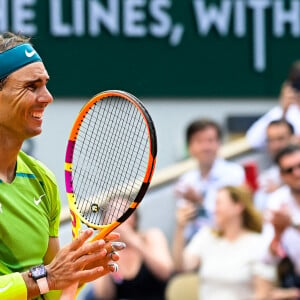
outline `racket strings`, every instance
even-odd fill
[[[100,180],[98,179],[103,177],[105,170],[108,177],[108,179],[111,174],[106,170],[109,170],[109,166],[110,160],[105,158],[106,159],[102,159],[102,164],[101,166],[97,166],[98,170],[98,173],[94,172],[95,176],[93,177],[96,183]],[[112,114],[111,114],[107,111],[105,105],[103,108],[104,112],[101,116],[102,118],[105,114],[106,115],[108,119],[108,121],[103,123],[103,129],[102,127],[103,132],[107,131],[109,128],[109,123],[111,122]],[[94,152],[96,156],[95,161],[99,161],[99,157],[107,155],[111,155],[109,147],[106,151],[107,152],[99,151],[94,151]],[[109,139],[109,135],[102,137],[102,141],[100,141],[106,145],[109,145],[110,141],[107,139]],[[104,179],[102,182],[104,188],[105,189],[107,194],[109,192],[108,185]],[[116,107],[116,102],[112,102],[112,110],[117,108]],[[99,116],[99,114],[96,110],[93,115],[95,114],[96,116],[96,123]],[[99,107],[94,107],[100,109],[99,106],[100,104],[101,106],[101,102],[96,104]],[[94,189],[91,191],[94,191],[94,193],[97,186],[98,185],[94,185]],[[106,194],[104,194],[105,198],[106,198],[110,195]],[[116,132],[111,133],[115,135],[116,135]],[[96,146],[97,148],[97,144],[95,144]]]
[[[117,166],[117,162],[120,162],[120,157],[123,156],[123,160],[125,160],[126,162],[127,157],[125,156],[123,151],[120,151],[123,149],[115,149],[116,151],[114,152],[115,160],[111,162],[116,164],[113,168],[109,168],[111,172],[107,172],[106,176],[109,178],[112,176],[116,176],[120,179],[120,172],[121,168]],[[110,196],[108,192],[107,195],[103,198],[107,199],[111,198],[113,199],[112,194],[116,198],[120,197],[118,198],[124,197],[125,194],[129,200],[131,195],[125,190],[125,186],[124,184],[122,185],[118,185],[114,187],[114,191],[110,191]],[[120,206],[119,209],[115,209],[115,211],[110,211],[111,215],[110,218],[111,220],[116,219],[116,217],[122,214],[128,207],[130,203],[128,200],[127,206]],[[123,138],[125,142],[130,141],[128,138],[129,138],[126,134],[122,136],[120,135],[118,131],[114,131],[114,135],[120,142]],[[109,182],[105,181],[103,187],[107,190],[112,189],[108,186]],[[116,113],[111,115],[112,119],[113,118],[117,117]],[[103,165],[103,171],[107,170],[107,166]],[[117,121],[120,122],[120,115]],[[94,222],[98,222],[100,221],[92,220]],[[106,160],[106,164],[110,161]],[[99,177],[100,175],[100,178],[102,174],[101,174],[97,176]],[[117,124],[116,129],[119,125]],[[112,171],[115,170],[114,174]],[[125,110],[126,115],[127,111]],[[114,201],[115,200],[110,200],[110,201]],[[115,108],[112,109],[115,110]],[[110,152],[109,155],[111,155]],[[108,214],[108,212],[105,213]],[[106,141],[109,142],[111,141]],[[110,146],[109,149],[111,148]],[[97,178],[96,181],[98,180]]]
[[[75,188],[76,204],[78,209],[88,221],[97,225],[109,223],[124,213],[135,198],[136,194],[143,182],[143,178],[147,168],[149,153],[149,138],[145,121],[137,108],[128,101],[122,98],[110,99],[100,101],[89,110],[82,123],[79,131],[75,147],[73,160],[74,162],[73,179]],[[119,204],[113,206],[111,202]]]
[[[143,172],[137,172],[140,171],[143,160],[139,159],[140,165],[136,160],[137,157],[142,158],[137,155],[139,151],[134,149],[144,143],[143,153],[145,153],[145,147],[149,144],[144,141],[148,141],[146,133],[142,128],[143,122],[139,121],[138,117],[142,118],[136,109],[133,116],[128,110],[128,109],[133,107],[131,105],[127,105],[125,109],[122,110],[130,119],[131,128],[136,128],[128,136],[128,130],[125,131],[125,135],[123,135],[124,139],[131,150],[126,153],[132,155],[125,155],[125,162],[129,160],[133,168],[130,173],[131,177],[135,178],[135,185],[132,181],[126,186],[126,190],[121,190],[117,188],[116,191],[119,197],[125,195],[131,200],[136,196],[135,194],[142,183],[142,177],[147,166],[144,163]],[[121,115],[121,118],[118,118],[117,121],[118,123],[122,123],[124,120]],[[130,137],[134,134],[136,138],[141,138],[135,141]],[[120,213],[124,213],[124,208],[121,207]],[[143,135],[136,134],[136,132],[143,133]],[[124,152],[117,152],[124,156]],[[118,173],[123,169],[118,168]],[[125,101],[120,102],[124,105]],[[122,126],[122,124],[116,124],[119,126]],[[125,188],[124,184],[122,188]],[[116,216],[112,216],[113,219]],[[125,207],[126,209],[129,207]],[[133,172],[136,171],[136,173]]]
[[[82,126],[83,130],[81,131],[83,138],[83,143],[87,138],[88,136],[92,137],[94,140],[98,140],[97,136],[97,132],[95,132],[95,128],[96,128],[93,124],[98,122],[99,117],[99,113],[95,112],[96,106],[97,108],[98,102],[89,112],[85,119],[86,126]],[[96,176],[92,176],[91,181],[93,189],[91,191],[91,196],[88,197],[89,201],[82,202],[81,209],[82,212],[88,212],[88,208],[91,203],[99,203],[102,197],[104,199],[109,199],[109,190],[105,185],[105,181],[101,181],[105,191],[102,195],[98,195],[96,198],[92,195],[97,195],[94,188],[97,188],[97,184],[99,179],[96,178]],[[94,170],[96,168],[100,170],[107,170],[107,165],[110,161],[107,159],[103,159],[103,163],[101,167],[95,162],[99,161],[98,159],[99,155],[103,155],[102,151],[97,151],[97,149],[94,149],[97,143],[89,143],[90,148],[90,152],[97,156],[91,159],[90,155],[85,155],[87,161],[92,159],[95,163],[89,167],[88,174],[92,173],[93,174],[98,174]],[[107,209],[103,202],[100,208],[103,212]],[[107,123],[103,123],[103,130],[107,131],[107,124],[110,122],[105,122]],[[102,142],[107,144],[108,140],[107,142],[105,136]],[[89,221],[96,222],[96,220],[92,219]],[[80,184],[78,190],[82,190]],[[110,118],[112,116],[109,114],[106,115]],[[92,128],[92,131],[88,131],[89,128]],[[91,134],[87,134],[87,132],[91,132]],[[94,116],[97,119],[93,120]],[[95,219],[96,214],[94,214]],[[109,154],[109,151],[106,152]]]
[[[117,149],[117,152],[115,154],[116,160],[117,162],[120,161],[119,157],[124,156],[124,152],[120,150],[123,150],[121,149]],[[130,141],[131,141],[130,136],[127,135],[129,134],[125,134],[124,136],[123,134],[123,139],[124,139],[126,143],[127,141],[129,144],[130,147]],[[118,132],[115,132],[116,137],[120,140],[122,139],[122,136],[120,136]],[[123,124],[117,124],[117,128]],[[120,168],[118,168],[115,170],[119,171],[122,169]],[[121,190],[120,193],[125,193],[125,191]],[[118,122],[120,122],[120,118],[117,118]],[[117,172],[117,176],[121,175],[119,173],[119,172]],[[128,113],[125,109],[125,113],[128,114]],[[104,165],[103,171],[104,170],[106,169]],[[125,162],[127,159],[127,157],[125,157]],[[116,175],[116,174],[109,174],[112,175]],[[134,153],[134,148],[132,148],[133,150]],[[127,104],[127,108],[129,107]],[[135,126],[135,124],[132,125]],[[108,161],[109,160],[105,161],[108,162]],[[123,119],[122,121],[124,121]],[[124,103],[123,104],[124,106]]]

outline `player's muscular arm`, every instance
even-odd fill
[[[21,274],[19,273],[14,273],[0,277],[0,299],[15,300],[31,299],[32,298],[40,295],[39,287],[35,281],[29,276],[29,272],[25,272]],[[44,264],[49,264],[52,260],[59,250],[59,242],[58,238],[49,238],[49,244],[47,252],[44,259]]]
[[[60,240],[56,237],[49,237],[49,239],[48,248],[44,258],[44,264],[46,265],[50,263],[58,252],[60,248],[59,241]]]

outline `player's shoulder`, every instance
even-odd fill
[[[42,180],[46,178],[55,184],[56,180],[54,173],[43,163],[37,159],[29,155],[22,151],[20,151],[18,156],[21,161],[38,177],[38,179]]]

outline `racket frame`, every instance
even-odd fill
[[[101,231],[93,239],[93,240],[102,238],[117,227],[129,217],[139,205],[149,187],[154,171],[156,162],[157,146],[155,128],[151,117],[146,109],[140,100],[130,93],[119,90],[107,90],[96,95],[87,103],[83,106],[74,123],[68,141],[65,159],[65,183],[72,224],[72,234],[73,238],[77,237],[81,229],[81,222],[90,227]],[[148,131],[149,147],[149,157],[145,175],[140,189],[134,200],[131,203],[128,209],[118,219],[107,225],[96,226],[84,218],[78,210],[76,206],[76,197],[74,193],[72,174],[73,164],[73,155],[80,127],[89,111],[97,102],[107,99],[107,97],[120,97],[130,102],[138,109],[144,120]]]

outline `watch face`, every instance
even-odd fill
[[[47,275],[46,269],[45,269],[44,265],[41,265],[33,267],[30,269],[32,278],[37,279],[44,277]]]

